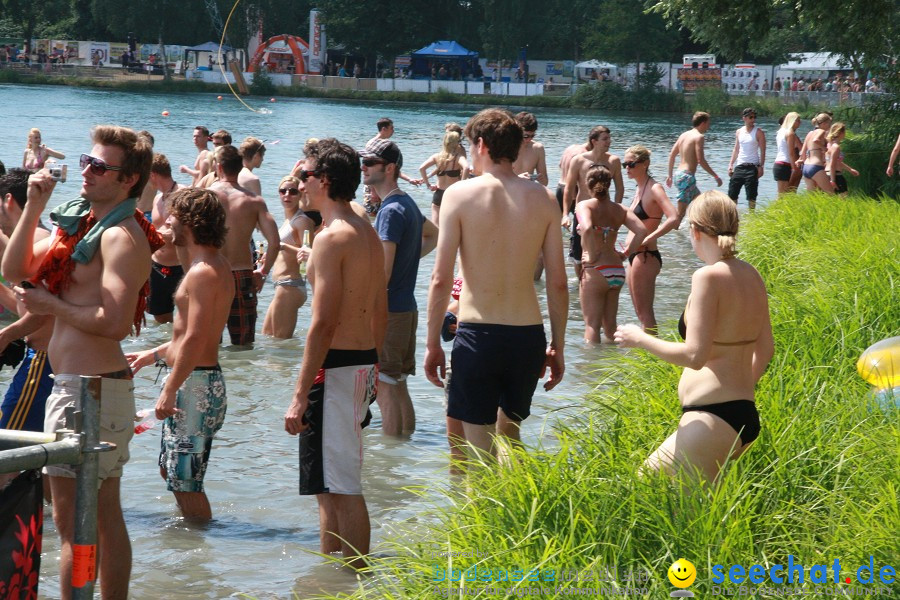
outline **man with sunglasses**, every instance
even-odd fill
[[[153,152],[147,140],[124,127],[98,126],[91,132],[94,143],[90,154],[81,155],[83,183],[79,198],[60,206],[50,214],[59,227],[54,237],[35,242],[35,229],[56,184],[45,169],[29,178],[28,202],[2,262],[3,275],[10,281],[30,283],[14,288],[18,298],[32,314],[55,316],[55,322],[47,353],[56,374],[52,393],[47,400],[44,432],[55,432],[65,426],[65,409],[77,402],[81,375],[100,375],[102,400],[100,439],[117,444],[114,450],[99,455],[98,534],[103,543],[97,549],[101,593],[104,598],[126,598],[131,568],[131,547],[120,504],[120,479],[129,455],[135,409],[132,375],[119,343],[134,329],[139,332],[145,303],[143,291],[149,276],[151,251],[161,246],[162,240],[135,206],[149,175]],[[67,464],[47,467],[53,498],[53,515],[61,541],[61,598],[71,598],[75,494],[75,470]]]
[[[529,415],[532,397],[539,379],[549,366],[552,375],[543,387],[549,391],[561,381],[564,371],[564,339],[568,309],[568,283],[563,259],[559,209],[548,188],[520,177],[512,167],[521,145],[522,129],[508,112],[497,109],[485,109],[470,119],[464,131],[470,142],[471,163],[478,177],[456,183],[447,190],[442,208],[440,235],[428,303],[428,321],[425,371],[429,381],[442,388],[445,375],[445,355],[441,345],[441,331],[453,285],[455,263],[458,254],[464,279],[459,305],[459,321],[451,358],[453,374],[449,384],[447,416],[462,421],[465,441],[486,454],[496,454],[495,435],[518,443],[520,422]],[[550,345],[546,341],[542,313],[532,279],[533,265],[542,251],[545,258],[547,296],[551,330]]]
[[[758,181],[764,171],[766,144],[764,132],[756,124],[757,115],[755,109],[747,107],[742,112],[744,126],[737,129],[735,135],[735,143],[728,168],[730,178],[728,192],[729,197],[737,204],[742,186],[746,188],[746,195],[750,209],[755,209],[758,192]]]
[[[365,563],[360,557],[368,554],[371,528],[362,489],[361,472],[363,454],[361,422],[375,393],[378,353],[383,343],[386,319],[386,288],[382,244],[366,218],[354,212],[352,199],[360,183],[359,154],[349,146],[330,138],[318,142],[307,157],[305,168],[298,174],[305,183],[311,207],[321,212],[325,228],[316,236],[315,251],[309,259],[307,275],[315,289],[307,338],[293,399],[285,415],[285,430],[292,435],[300,434],[300,495],[316,495],[319,508],[320,532],[320,551],[324,554],[341,551],[351,566],[362,567]]]
[[[437,241],[437,227],[424,217],[413,199],[398,188],[397,183],[403,160],[398,146],[386,138],[369,143],[360,154],[363,159],[363,182],[375,191],[383,201],[375,221],[375,228],[382,242],[384,253],[384,269],[388,284],[388,316],[385,343],[379,355],[379,377],[380,387],[377,401],[381,412],[383,433],[394,436],[411,434],[415,429],[415,415],[406,380],[415,373],[415,353],[418,318],[417,304],[414,294],[420,258],[433,250]]]
[[[243,162],[238,149],[226,144],[215,151],[217,182],[208,188],[217,194],[226,212],[227,236],[222,252],[231,264],[235,283],[235,296],[227,326],[232,344],[238,346],[250,346],[254,342],[257,317],[258,294],[280,250],[280,241],[277,224],[268,209],[264,199],[238,184],[238,177],[243,167]],[[251,247],[252,233],[258,227],[266,240],[267,246],[263,266],[255,270]]]

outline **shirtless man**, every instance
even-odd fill
[[[560,208],[560,211],[564,213],[564,200],[565,184],[568,173],[569,166],[572,159],[577,155],[591,150],[591,144],[590,140],[586,143],[572,144],[565,149],[562,155],[559,163],[560,175],[556,191],[556,198]]]
[[[161,359],[171,366],[156,405],[156,419],[163,420],[162,449],[159,458],[160,474],[167,482],[167,489],[174,493],[176,502],[185,518],[197,521],[208,521],[213,517],[203,484],[213,437],[223,424],[227,406],[225,383],[218,361],[219,335],[226,323],[234,295],[234,283],[230,276],[231,266],[220,250],[226,241],[225,212],[216,195],[208,190],[188,188],[176,192],[169,198],[165,226],[171,233],[170,243],[179,249],[190,266],[177,290],[175,301],[178,311],[173,327],[172,340],[151,350],[126,356],[135,372]]]
[[[231,265],[235,286],[234,300],[227,325],[232,344],[238,346],[248,346],[254,342],[257,316],[257,296],[279,252],[280,244],[276,222],[268,210],[264,200],[238,184],[237,180],[242,167],[242,159],[237,149],[229,144],[216,149],[215,156],[218,179],[209,189],[217,194],[226,214],[227,235],[222,252]],[[263,266],[255,271],[251,250],[251,238],[253,230],[258,227],[266,239],[267,245]]]
[[[214,147],[214,149],[208,153],[209,167],[209,171],[206,175],[202,177],[194,187],[208,188],[218,180],[215,153],[218,148],[225,146],[230,146],[232,143],[232,136],[227,130],[221,129],[211,135],[211,139]]]
[[[375,122],[378,130],[378,134],[366,142],[365,148],[368,148],[372,145],[381,140],[386,140],[392,137],[395,131],[393,122],[390,118],[384,117]],[[382,200],[372,186],[364,185],[364,205],[366,212],[370,217],[374,218],[380,208]],[[399,171],[397,178],[405,181],[417,187],[423,183],[424,179],[413,179]]]
[[[539,379],[549,366],[552,375],[543,387],[549,391],[561,381],[564,371],[564,338],[568,307],[568,292],[557,203],[546,187],[519,177],[512,165],[521,146],[522,129],[507,111],[487,108],[471,118],[464,131],[470,142],[470,159],[477,177],[456,183],[448,189],[444,198],[449,198],[442,220],[428,303],[425,373],[431,383],[443,388],[446,357],[441,346],[441,328],[450,299],[457,253],[465,279],[460,298],[457,332],[451,357],[453,374],[449,387],[447,416],[462,421],[465,440],[482,452],[495,453],[494,434],[516,441],[520,440],[519,425],[530,413],[531,399]],[[546,257],[546,286],[552,339],[547,346],[541,311],[533,283],[533,266],[540,252]]]
[[[142,212],[147,220],[151,220],[151,213],[153,201],[158,191],[158,190],[151,178],[147,183],[142,191],[137,203],[137,209]],[[149,141],[151,148],[153,148],[155,141],[153,136],[149,131],[143,130],[137,134],[144,137]]]
[[[180,172],[191,175],[192,179],[191,186],[196,187],[201,179],[205,177],[210,170],[210,152],[208,149],[208,143],[210,139],[209,130],[204,126],[196,126],[193,131],[193,142],[198,151],[193,168],[183,165],[180,166]]]
[[[717,186],[722,186],[722,179],[714,172],[705,159],[704,148],[705,134],[711,125],[710,116],[707,112],[696,112],[692,119],[693,129],[683,132],[670,150],[666,186],[671,188],[673,183],[673,170],[676,157],[680,154],[681,158],[678,172],[674,182],[678,189],[677,200],[677,224],[675,228],[679,228],[690,202],[700,194],[695,177],[697,166],[700,166],[716,180]]]
[[[592,197],[587,181],[587,173],[591,166],[599,164],[608,168],[612,175],[616,190],[614,199],[615,203],[621,203],[624,196],[624,188],[621,161],[619,157],[609,153],[611,138],[610,130],[606,126],[598,125],[591,130],[588,137],[589,151],[573,157],[569,165],[564,193],[564,202],[565,210],[562,223],[565,228],[572,227],[572,242],[569,256],[573,260],[577,277],[581,281],[582,265],[582,249],[577,219],[574,215],[570,223],[569,213],[573,213],[577,202]]]
[[[238,178],[238,184],[258,196],[262,195],[261,185],[259,177],[252,172],[254,168],[260,167],[263,161],[266,149],[262,141],[253,137],[249,137],[244,140],[240,147],[240,153],[242,158],[243,166]]]
[[[522,177],[530,178],[544,186],[548,186],[549,180],[546,163],[545,150],[543,144],[533,141],[538,127],[538,121],[532,113],[521,112],[514,116],[523,131],[523,139],[517,156],[512,166],[515,173]]]
[[[150,293],[147,305],[147,312],[152,315],[157,323],[172,323],[174,307],[174,295],[184,271],[171,240],[165,238],[165,245],[153,254],[150,279]],[[156,229],[160,230],[164,225],[168,216],[167,203],[172,194],[183,187],[172,179],[171,167],[166,156],[161,154],[154,154],[150,175],[150,179],[155,188],[159,190],[153,202],[151,221]]]
[[[370,522],[361,484],[362,446],[361,421],[375,393],[378,357],[384,338],[387,315],[386,283],[382,243],[367,219],[354,212],[351,201],[361,179],[360,157],[352,148],[333,139],[324,139],[317,144],[301,174],[312,207],[321,212],[326,228],[316,237],[315,250],[308,264],[308,278],[314,287],[311,320],[293,399],[285,415],[285,429],[290,435],[300,434],[300,495],[317,495],[320,524],[320,551],[325,554],[340,551],[353,567],[364,566],[370,543]]]
[[[49,238],[35,243],[35,229],[55,185],[46,170],[30,176],[27,204],[3,258],[2,272],[9,281],[30,281],[34,288],[15,287],[16,295],[30,313],[55,316],[55,324],[47,352],[56,374],[52,393],[47,401],[44,432],[50,433],[65,426],[65,407],[75,404],[80,392],[80,375],[100,375],[102,399],[100,439],[116,444],[116,449],[99,455],[98,536],[98,561],[102,598],[127,598],[131,567],[131,547],[120,504],[120,480],[128,455],[135,411],[132,375],[119,343],[133,328],[139,329],[143,308],[142,290],[149,277],[151,250],[162,244],[158,235],[135,209],[136,199],[147,180],[153,155],[149,143],[127,128],[100,125],[93,130],[91,155],[81,155],[83,181],[80,197],[54,210],[60,228],[53,242],[57,247],[74,248],[76,241],[84,237],[87,253],[49,252]],[[67,464],[47,467],[53,498],[53,516],[61,541],[60,578],[62,599],[71,598],[75,495],[75,470]]]

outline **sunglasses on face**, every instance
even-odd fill
[[[281,188],[277,191],[282,195],[298,195],[299,193],[299,189],[295,188]]]
[[[366,167],[372,167],[378,165],[385,164],[385,161],[380,159],[374,158],[364,158],[362,161],[362,165]]]
[[[637,165],[643,162],[642,160],[637,160],[635,161],[626,161],[622,163],[623,167],[628,168],[633,168]]]
[[[79,161],[80,168],[83,170],[90,165],[90,171],[94,176],[103,176],[107,170],[116,171],[121,171],[123,167],[110,166],[102,160],[91,156],[87,154],[82,154]]]
[[[301,181],[305,183],[310,177],[318,177],[320,173],[318,170],[312,170],[304,169],[298,172],[298,177]]]
[[[529,140],[527,139],[532,139],[535,137],[535,133],[524,133],[523,135],[523,139]]]

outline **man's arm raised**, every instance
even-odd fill
[[[10,238],[0,266],[4,277],[10,282],[17,283],[28,279],[36,273],[49,247],[50,242],[48,237],[35,243],[35,233],[41,214],[45,208],[56,184],[46,170],[31,175],[28,180],[27,201],[20,219]]]

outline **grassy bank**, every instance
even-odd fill
[[[626,365],[607,365],[596,377],[612,385],[590,398],[580,423],[560,430],[560,448],[551,452],[531,451],[514,470],[501,470],[461,483],[479,491],[454,495],[450,509],[435,508],[430,519],[397,526],[399,534],[378,550],[391,556],[375,559],[374,577],[365,579],[352,598],[446,598],[447,579],[469,575],[448,585],[451,590],[464,585],[475,592],[464,597],[503,597],[489,592],[490,586],[502,587],[509,598],[537,586],[546,587],[541,598],[570,598],[577,588],[645,588],[640,597],[664,598],[673,590],[665,571],[680,556],[695,563],[699,575],[690,589],[699,597],[710,597],[712,566],[786,564],[789,556],[806,566],[842,564],[842,577],[851,576],[873,556],[876,569],[885,564],[900,568],[900,474],[900,413],[880,409],[869,396],[869,387],[855,372],[855,360],[868,345],[897,333],[899,313],[896,223],[900,222],[900,205],[892,201],[846,200],[804,195],[786,197],[748,219],[738,243],[742,257],[758,267],[768,286],[777,353],[756,391],[764,428],[759,439],[738,462],[728,465],[717,488],[700,488],[688,478],[636,477],[641,462],[673,429],[679,416],[676,388],[680,370],[638,351],[629,355]],[[615,581],[571,580],[569,570],[616,568]],[[541,582],[496,582],[500,568],[513,578],[516,569],[539,569]],[[434,552],[479,553],[472,557],[435,557]],[[889,597],[900,596],[900,583],[892,584]],[[630,571],[638,576],[634,582],[624,579]]]
[[[691,112],[703,110],[719,115],[738,115],[746,106],[754,106],[762,116],[781,116],[790,111],[796,111],[807,117],[827,109],[807,102],[786,105],[773,98],[750,98],[742,96],[730,96],[720,90],[704,90],[691,98],[675,92],[628,91],[613,83],[593,86],[581,86],[573,96],[507,96],[455,94],[444,90],[432,93],[364,91],[293,86],[289,87],[251,86],[251,92],[264,97],[272,96],[370,101],[452,104],[479,106],[509,105],[518,107],[586,109],[590,110],[664,112]],[[176,79],[167,81],[157,80],[69,77],[24,73],[11,70],[0,70],[0,83],[59,85],[148,93],[231,93],[226,85]],[[844,107],[834,109],[837,120],[843,119]]]

